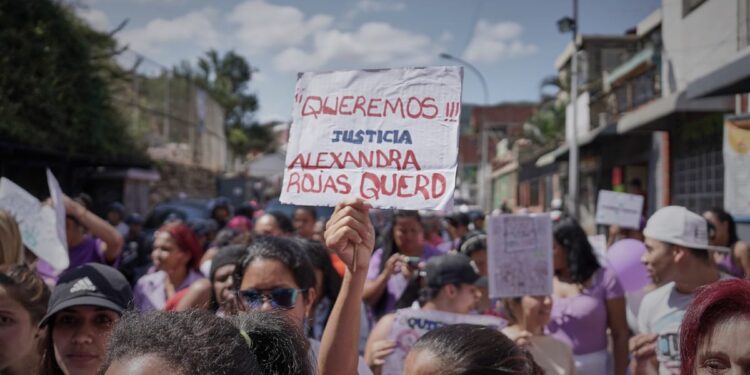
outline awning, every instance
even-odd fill
[[[688,98],[699,98],[737,94],[750,92],[750,51],[746,51],[745,53],[737,57],[732,61],[698,79],[694,80],[686,89]]]
[[[640,51],[628,60],[614,69],[611,73],[604,75],[604,87],[608,88],[616,82],[626,77],[635,70],[645,64],[656,64],[658,60],[658,56],[653,48],[649,47]]]
[[[615,124],[611,124],[606,126],[601,126],[579,137],[577,143],[579,148],[591,143],[600,136],[609,135],[615,135]],[[553,163],[560,158],[568,154],[569,146],[567,142],[556,149],[538,158],[535,164],[538,167],[543,167]]]
[[[617,124],[617,134],[623,134],[635,130],[651,131],[667,129],[670,123],[670,116],[682,112],[727,112],[733,110],[733,103],[731,98],[724,98],[688,99],[684,91],[663,97],[648,103],[622,116]]]

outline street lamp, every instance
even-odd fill
[[[479,118],[480,132],[480,164],[478,180],[479,184],[479,203],[483,210],[490,210],[489,198],[487,184],[489,175],[488,170],[488,137],[484,122],[484,114]],[[478,69],[468,62],[464,60],[446,53],[440,53],[439,57],[448,60],[453,60],[467,67],[478,77],[483,89],[485,107],[489,107],[489,93],[487,84],[485,78]]]
[[[558,28],[561,33],[572,32],[573,51],[571,59],[571,92],[572,116],[571,132],[568,141],[569,149],[568,198],[567,206],[569,215],[578,220],[578,181],[579,151],[577,141],[577,108],[578,86],[577,45],[577,37],[578,27],[577,23],[578,15],[578,7],[577,0],[573,0],[573,17],[564,17],[557,22]]]

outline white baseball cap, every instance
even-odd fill
[[[715,250],[713,251],[729,252],[730,248],[709,245],[708,230],[708,222],[701,216],[696,214],[681,206],[667,206],[656,211],[649,219],[644,230],[644,236],[650,238],[672,244],[694,249]]]

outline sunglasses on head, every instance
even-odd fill
[[[258,289],[250,288],[251,289],[240,290],[238,294],[241,300],[249,307],[253,309],[260,309],[267,298],[274,309],[290,309],[294,307],[300,292],[305,292],[302,289],[288,288]]]

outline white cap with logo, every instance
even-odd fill
[[[682,246],[693,249],[699,249],[729,252],[730,248],[709,245],[708,228],[708,222],[702,217],[681,206],[668,206],[658,210],[650,217],[644,230],[644,236],[650,238],[671,244]]]

